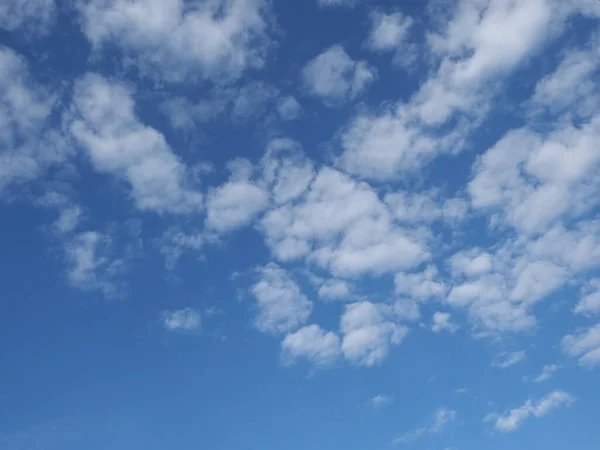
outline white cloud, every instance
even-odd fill
[[[83,290],[99,290],[109,297],[116,294],[115,276],[124,268],[124,260],[112,257],[112,241],[110,236],[94,231],[88,231],[77,234],[65,247],[65,253],[68,264],[68,279],[71,285]]]
[[[86,150],[95,169],[100,172],[114,175],[130,184],[137,208],[159,212],[188,213],[201,210],[203,206],[203,195],[190,186],[190,175],[185,165],[172,151],[162,134],[150,127],[143,125],[135,115],[135,108],[131,90],[125,85],[110,81],[96,74],[87,74],[76,82],[73,107],[74,116],[70,125],[70,131],[82,147]]]
[[[484,275],[490,273],[492,269],[492,258],[490,254],[478,248],[467,251],[461,251],[453,255],[450,259],[450,265],[453,278],[454,277],[466,276],[467,277],[475,277]]]
[[[52,166],[65,163],[71,151],[64,143],[59,132],[48,128],[51,113],[55,104],[56,97],[32,78],[26,60],[10,48],[0,45],[0,111],[0,194],[14,185],[38,179]]]
[[[389,14],[378,12],[371,13],[371,30],[367,42],[367,46],[371,49],[377,51],[388,51],[396,49],[399,45],[406,37],[410,29],[413,24],[413,20],[409,17],[404,15],[400,12],[396,12]]]
[[[445,331],[452,333],[458,329],[458,326],[451,321],[451,314],[438,311],[433,314],[432,320],[432,324],[431,328],[433,332],[438,333]]]
[[[397,294],[410,296],[413,300],[424,301],[432,298],[443,299],[446,293],[446,287],[444,283],[438,280],[439,276],[437,268],[431,264],[423,271],[419,273],[398,273],[395,277],[395,290]]]
[[[525,360],[526,356],[525,351],[516,351],[509,353],[504,353],[498,356],[494,362],[492,363],[492,367],[496,367],[499,368],[504,369],[508,368]]]
[[[417,440],[421,437],[428,434],[438,434],[442,432],[446,426],[456,421],[457,415],[456,411],[442,407],[435,412],[432,419],[432,423],[424,427],[421,427],[406,433],[394,439],[393,444],[404,444],[413,442]]]
[[[473,206],[491,213],[501,213],[503,218],[520,232],[530,235],[547,230],[560,219],[566,217],[577,218],[591,208],[600,193],[600,181],[596,169],[600,162],[600,152],[594,144],[600,137],[600,114],[581,127],[568,125],[559,127],[547,136],[541,136],[527,128],[509,132],[481,157],[475,167],[475,176],[468,186]]]
[[[230,231],[248,224],[262,211],[268,206],[268,193],[250,179],[252,168],[249,162],[245,160],[239,159],[233,161],[229,166],[232,171],[232,175],[229,181],[218,187],[209,191],[206,201],[207,216],[205,223],[208,228],[221,232]]]
[[[546,110],[555,114],[566,112],[570,114],[575,113],[580,116],[587,117],[596,112],[600,104],[600,96],[597,92],[593,76],[600,66],[600,35],[594,35],[586,49],[571,49],[567,51],[556,69],[537,82],[529,107],[536,113]]]
[[[350,277],[368,273],[380,274],[396,270],[406,270],[430,258],[426,246],[429,236],[428,230],[421,228],[405,229],[395,225],[389,212],[374,190],[365,183],[357,183],[342,173],[330,168],[323,168],[316,176],[301,201],[270,210],[262,220],[262,228],[266,235],[268,244],[276,257],[285,261],[306,257],[321,267],[330,270],[335,276]]]
[[[82,20],[84,33],[95,49],[101,49],[105,44],[112,43],[120,47],[126,55],[132,57],[143,72],[174,82],[202,78],[220,80],[239,77],[247,68],[262,68],[270,43],[268,35],[270,8],[267,0],[219,0],[190,4],[180,0],[137,0],[93,1],[79,0],[78,5]]]
[[[47,35],[55,21],[56,11],[55,0],[4,0],[0,5],[0,28],[9,31],[24,31],[35,36]]]
[[[567,393],[560,391],[554,391],[544,397],[538,401],[527,400],[522,406],[510,410],[504,415],[493,414],[489,415],[485,418],[486,422],[493,422],[496,429],[502,432],[512,432],[519,428],[526,419],[531,418],[540,418],[557,408],[570,405],[575,401],[574,397]]]
[[[331,279],[326,281],[319,287],[318,294],[320,299],[327,300],[347,300],[350,294],[350,286],[346,281],[338,279]]]
[[[326,332],[317,325],[310,325],[302,328],[295,332],[286,335],[281,345],[283,354],[284,361],[290,364],[295,362],[298,358],[304,358],[319,366],[325,366],[330,364],[337,360],[340,355],[340,338],[333,332]]]
[[[555,364],[549,364],[551,365],[546,365],[542,368],[542,372],[537,377],[533,379],[533,382],[538,383],[540,383],[548,380],[553,377],[554,373],[558,370],[559,366]]]
[[[255,325],[260,331],[268,333],[285,333],[295,330],[305,323],[312,311],[312,304],[301,291],[297,283],[285,270],[274,263],[270,263],[260,269],[261,279],[251,287],[251,291],[257,301],[258,314],[255,320]]]
[[[579,365],[591,367],[600,365],[600,322],[586,330],[575,334],[570,334],[564,337],[561,342],[564,351],[571,356],[578,357]]]
[[[201,314],[197,311],[191,308],[183,309],[163,312],[161,318],[165,329],[169,331],[179,331],[190,332],[198,330],[201,328]]]
[[[600,313],[600,279],[590,279],[584,291],[585,294],[580,300],[577,304],[574,310],[575,314],[591,315]]]
[[[305,192],[314,176],[313,162],[305,156],[301,146],[296,142],[292,140],[283,138],[279,138],[271,141],[267,147],[266,151],[260,163],[263,171],[263,178],[268,185],[276,204],[284,204],[296,199]]]
[[[286,96],[281,98],[278,102],[277,107],[277,111],[282,120],[287,121],[293,120],[299,117],[302,111],[302,109],[300,105],[294,97],[290,96]]]
[[[389,405],[393,403],[393,397],[388,395],[380,394],[379,394],[369,399],[369,400],[368,404],[374,409],[378,409],[384,406]]]
[[[393,313],[389,306],[382,304],[376,304],[366,301],[347,305],[341,319],[340,330],[343,336],[341,349],[345,357],[352,362],[365,366],[371,366],[379,364],[384,360],[391,346],[400,344],[407,333],[407,328],[395,323]]]
[[[323,99],[326,104],[333,105],[345,102],[353,99],[362,93],[374,80],[376,76],[376,70],[364,61],[353,61],[340,45],[334,45],[307,63],[302,72],[303,82],[310,93]]]

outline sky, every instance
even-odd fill
[[[0,450],[235,450],[355,450],[596,449],[600,442],[600,133],[600,1],[591,0],[3,0],[0,13]]]

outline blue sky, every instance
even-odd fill
[[[598,217],[600,194],[600,2],[593,0],[312,0],[289,2],[278,0],[7,0],[0,7],[0,450],[265,449],[532,449],[596,448],[600,439],[597,419],[600,413],[600,221]]]

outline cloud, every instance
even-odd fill
[[[181,0],[138,0],[94,1],[80,0],[77,4],[81,15],[83,31],[96,51],[108,44],[114,44],[135,61],[142,72],[171,82],[192,81],[205,78],[219,81],[238,78],[246,69],[263,67],[270,42],[268,34],[270,19],[269,1],[263,0],[219,0],[190,5]]]
[[[532,382],[539,383],[540,383],[548,380],[553,377],[554,374],[558,369],[560,367],[555,364],[550,364],[552,365],[545,365],[542,369],[542,373],[532,380],[534,381]]]
[[[423,301],[434,298],[439,299],[444,299],[446,292],[446,287],[444,283],[439,280],[439,273],[435,266],[431,265],[426,267],[424,271],[417,273],[397,273],[394,279],[396,293],[402,295],[407,295],[414,300]]]
[[[65,253],[68,266],[68,280],[72,286],[85,290],[97,290],[108,296],[116,295],[117,286],[115,278],[124,268],[125,260],[112,257],[112,241],[110,236],[94,231],[86,231],[76,235],[66,244]]]
[[[39,37],[47,34],[51,29],[55,22],[56,14],[56,9],[55,0],[4,0],[0,6],[0,28],[10,32],[20,31],[35,37]]]
[[[451,321],[451,314],[438,311],[434,313],[432,320],[433,324],[432,324],[431,328],[434,333],[440,333],[444,331],[447,331],[451,333],[455,332],[459,327]]]
[[[286,121],[290,121],[295,119],[299,117],[302,111],[301,106],[293,96],[287,96],[281,98],[278,102],[277,107],[277,111],[282,120]]]
[[[562,339],[561,344],[564,351],[571,356],[578,357],[579,364],[582,366],[594,367],[600,365],[600,323],[599,323],[584,331],[574,334],[569,334]]]
[[[250,180],[252,167],[247,160],[237,159],[228,164],[232,174],[229,181],[218,187],[209,191],[206,201],[207,216],[205,223],[207,228],[222,232],[230,231],[248,224],[262,211],[267,207],[269,199],[267,192]]]
[[[512,432],[516,430],[521,426],[523,422],[529,418],[541,418],[553,410],[565,406],[569,406],[575,401],[574,397],[567,393],[560,391],[554,391],[544,397],[538,401],[527,400],[522,406],[510,410],[504,415],[492,414],[487,416],[484,421],[489,422],[493,422],[496,429],[501,432]]]
[[[194,189],[190,180],[191,175],[183,162],[172,151],[163,135],[153,128],[143,125],[135,115],[135,107],[131,91],[126,85],[108,80],[97,74],[87,74],[76,82],[73,105],[73,118],[70,124],[70,130],[76,140],[87,153],[94,168],[99,172],[109,174],[127,182],[131,187],[134,200],[138,209],[166,213],[188,213],[200,211],[203,207],[203,195]]]
[[[388,395],[380,394],[379,394],[369,399],[368,404],[374,409],[379,409],[384,406],[389,405],[393,403],[393,397]]]
[[[366,43],[367,47],[375,51],[390,51],[396,49],[404,40],[413,24],[412,18],[404,15],[400,12],[396,12],[388,14],[378,11],[371,13],[371,30]]]
[[[462,276],[471,277],[475,277],[485,275],[491,272],[493,263],[491,255],[483,250],[475,248],[468,251],[461,251],[454,254],[450,260],[450,266],[453,277],[458,277]]]
[[[380,274],[397,270],[406,270],[430,258],[426,244],[430,234],[426,229],[407,229],[396,226],[389,212],[374,190],[365,183],[358,183],[340,172],[330,168],[323,168],[312,181],[309,188],[304,194],[301,201],[280,206],[267,212],[261,222],[261,227],[266,236],[267,243],[275,256],[282,261],[292,261],[304,257],[329,270],[337,277],[351,277],[369,273]]]
[[[307,89],[311,94],[320,97],[327,105],[336,105],[353,99],[362,93],[374,80],[377,74],[376,70],[365,61],[353,61],[340,45],[334,45],[323,52],[306,64],[302,71],[302,79]]]
[[[442,432],[446,426],[456,421],[457,414],[455,410],[451,410],[443,407],[437,410],[434,414],[431,423],[425,427],[421,427],[406,433],[394,439],[393,444],[404,444],[413,442],[425,435],[430,434],[438,434]]]
[[[340,349],[340,338],[333,332],[326,332],[317,325],[310,325],[304,327],[293,333],[287,334],[281,344],[283,357],[284,361],[290,364],[294,363],[298,358],[304,358],[318,366],[326,366],[331,364],[337,360],[341,354]]]
[[[584,290],[584,294],[577,304],[574,310],[575,314],[592,315],[600,313],[600,279],[596,279],[589,280]]]
[[[510,353],[504,353],[498,356],[494,362],[492,363],[492,367],[498,367],[496,368],[506,369],[525,360],[526,356],[525,351],[517,351]]]
[[[306,322],[312,311],[312,304],[301,291],[297,283],[285,270],[274,263],[270,263],[259,269],[260,280],[252,286],[251,291],[257,301],[258,312],[255,321],[255,325],[260,331],[268,333],[286,333],[297,329]]]
[[[407,328],[396,323],[391,308],[383,304],[375,304],[367,301],[347,305],[341,319],[340,330],[342,334],[342,351],[345,357],[352,362],[365,366],[371,366],[380,364],[386,356],[391,346],[400,344],[408,332]]]
[[[6,196],[9,189],[21,184],[41,178],[49,168],[61,164],[65,164],[72,152],[66,144],[59,131],[50,129],[49,124],[56,98],[47,88],[39,84],[34,80],[24,57],[7,47],[0,45],[0,103],[0,195]]]
[[[165,329],[169,331],[177,331],[190,332],[199,330],[201,327],[201,314],[197,311],[191,308],[187,308],[183,309],[170,311],[164,311],[161,316],[162,322]]]
[[[327,300],[347,300],[350,294],[350,286],[346,281],[338,279],[331,279],[326,281],[319,287],[318,294],[320,299]]]

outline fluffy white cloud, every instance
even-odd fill
[[[269,198],[266,191],[254,183],[250,179],[252,169],[248,161],[239,159],[233,161],[229,166],[232,173],[230,180],[217,188],[213,189],[208,193],[206,203],[207,215],[205,223],[208,228],[221,232],[229,231],[246,225],[267,207]]]
[[[300,105],[294,97],[290,96],[280,98],[277,105],[277,111],[282,120],[288,121],[296,119],[301,113],[302,109]]]
[[[508,368],[525,360],[526,356],[526,351],[516,351],[509,353],[504,353],[498,356],[492,364],[493,367],[504,369]]]
[[[338,45],[334,45],[307,63],[302,72],[303,82],[310,93],[323,99],[325,103],[333,105],[345,102],[353,99],[363,92],[374,80],[376,76],[376,70],[364,61],[355,61]]]
[[[321,284],[318,291],[319,298],[326,300],[347,300],[350,294],[350,286],[346,281],[338,279],[330,279]]]
[[[19,30],[37,36],[43,35],[49,32],[55,21],[56,9],[55,0],[4,0],[0,5],[0,28],[9,31],[14,31]]]
[[[475,176],[468,186],[473,206],[493,213],[502,211],[502,216],[521,233],[533,234],[545,231],[560,219],[566,217],[577,218],[594,205],[600,193],[600,180],[597,168],[600,162],[600,151],[594,143],[600,139],[600,114],[579,128],[569,125],[559,127],[548,136],[541,136],[527,128],[509,132],[479,159],[475,169]]]
[[[257,301],[258,314],[255,320],[255,325],[260,331],[270,333],[285,333],[295,330],[305,323],[312,311],[312,304],[301,291],[297,283],[285,270],[274,263],[270,263],[260,269],[260,280],[252,286],[251,291]]]
[[[371,30],[367,40],[367,46],[371,49],[377,51],[388,51],[396,49],[399,45],[406,37],[414,21],[410,17],[406,16],[399,12],[388,14],[377,11],[371,14]]]
[[[540,80],[537,84],[529,105],[534,113],[549,111],[554,114],[560,113],[575,114],[582,117],[588,117],[597,111],[600,104],[600,95],[597,91],[593,76],[600,66],[600,35],[595,35],[586,49],[570,49],[566,53],[556,69]]]
[[[71,152],[57,131],[48,129],[48,123],[56,98],[45,88],[35,82],[30,73],[25,59],[11,49],[0,45],[0,110],[0,194],[12,185],[38,179],[49,167],[65,162]]]
[[[433,298],[441,299],[445,297],[446,291],[446,287],[444,283],[438,280],[438,271],[435,266],[430,265],[423,271],[419,273],[398,273],[394,278],[396,294],[407,295],[416,300],[423,301]]]
[[[583,366],[589,366],[591,367],[600,365],[600,322],[587,330],[574,334],[570,334],[564,337],[561,342],[563,348],[568,354],[579,358],[579,364]]]
[[[135,106],[130,89],[123,84],[110,81],[96,74],[88,74],[76,82],[73,105],[73,117],[70,127],[70,131],[82,147],[86,150],[95,169],[100,172],[114,175],[126,181],[132,187],[132,194],[138,208],[157,212],[188,213],[201,210],[203,206],[203,195],[191,187],[189,171],[183,162],[174,154],[162,134],[150,127],[143,125],[135,115]]]
[[[577,304],[574,310],[575,313],[578,314],[590,315],[600,313],[600,279],[595,278],[589,281],[584,291],[585,294],[580,300]]]
[[[124,260],[112,257],[112,241],[110,236],[94,231],[88,231],[75,235],[65,248],[66,259],[68,264],[68,279],[71,285],[83,290],[99,290],[109,297],[116,294],[115,276],[124,269]]]
[[[455,332],[459,327],[451,321],[451,314],[438,311],[433,314],[432,320],[432,324],[431,328],[434,333],[440,333],[444,331],[447,331],[451,333]]]
[[[370,366],[380,364],[386,356],[391,346],[400,344],[407,333],[407,328],[396,323],[392,309],[387,305],[365,301],[347,305],[341,319],[340,330],[343,336],[341,348],[344,355],[348,360],[361,365]]]
[[[340,172],[324,167],[316,176],[299,202],[270,210],[262,220],[262,228],[267,237],[267,242],[275,256],[282,260],[293,260],[304,257],[329,270],[336,276],[347,277],[370,273],[378,274],[410,268],[429,258],[426,243],[429,238],[428,229],[401,228],[394,223],[389,211],[372,188],[365,183],[358,183]]]
[[[218,0],[189,4],[181,0],[129,0],[97,1],[79,0],[77,4],[82,17],[83,31],[96,50],[109,43],[119,46],[125,54],[135,60],[142,71],[174,82],[202,78],[222,79],[236,78],[247,68],[258,68],[263,65],[270,42],[268,35],[270,8],[267,0]]]
[[[326,332],[317,325],[311,325],[302,328],[295,332],[286,335],[281,345],[283,354],[284,361],[288,363],[293,363],[299,358],[304,358],[319,366],[324,366],[333,363],[340,355],[340,338],[333,332]]]
[[[458,277],[462,276],[471,277],[481,276],[490,273],[492,269],[492,258],[490,254],[478,248],[467,251],[461,251],[453,255],[450,259],[451,272],[453,277]]]
[[[561,407],[570,405],[575,401],[574,397],[567,393],[560,391],[554,391],[537,401],[527,400],[522,406],[510,410],[504,415],[493,414],[489,415],[485,418],[486,422],[493,422],[496,429],[502,432],[512,432],[519,428],[526,419],[531,418],[539,418],[544,416],[553,410]]]
[[[161,317],[163,325],[167,331],[177,331],[192,332],[200,329],[201,325],[201,314],[197,311],[191,308],[186,308],[184,309],[169,311],[164,311]]]
[[[555,364],[549,364],[551,365],[546,365],[542,368],[542,372],[538,376],[533,379],[533,382],[538,383],[540,383],[548,380],[553,377],[554,373],[559,369],[559,366]]]

